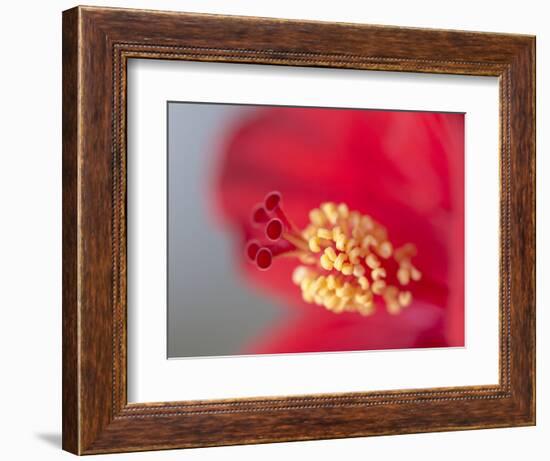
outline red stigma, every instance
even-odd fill
[[[281,220],[277,218],[272,218],[267,224],[265,228],[265,234],[268,239],[272,241],[276,241],[280,239],[283,233],[283,224]]]
[[[248,258],[251,262],[255,262],[256,258],[258,252],[261,247],[258,241],[256,240],[252,240],[247,243],[246,247],[245,252]]]
[[[271,252],[268,248],[264,247],[261,247],[257,252],[255,261],[257,266],[260,270],[266,270],[271,266],[273,257]]]
[[[264,202],[265,209],[270,212],[274,211],[279,205],[282,197],[280,193],[276,191],[272,191],[265,197]]]
[[[259,225],[268,221],[270,220],[269,215],[265,208],[263,204],[259,203],[253,208],[251,216],[252,223],[256,225]]]
[[[251,213],[250,218],[254,228],[259,229],[253,233],[253,238],[247,242],[245,249],[246,256],[249,261],[256,264],[259,269],[266,270],[270,267],[274,258],[283,255],[298,251],[307,251],[307,243],[303,238],[300,232],[295,229],[291,224],[283,211],[281,206],[282,200],[281,192],[273,191],[266,195],[263,203],[256,204],[253,208]]]

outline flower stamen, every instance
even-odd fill
[[[412,303],[413,296],[411,290],[403,291],[398,286],[406,286],[421,279],[422,274],[411,262],[416,253],[416,247],[409,243],[396,249],[388,237],[387,230],[371,217],[351,209],[344,203],[325,202],[309,212],[309,224],[300,232],[289,220],[282,207],[282,195],[274,190],[265,196],[264,201],[254,207],[251,219],[256,228],[263,228],[263,235],[248,242],[245,251],[248,260],[255,263],[259,270],[268,270],[277,256],[297,257],[301,263],[292,274],[292,282],[300,287],[304,301],[322,306],[333,313],[356,312],[362,315],[371,315],[375,309],[375,295],[384,301],[387,311],[395,316]]]

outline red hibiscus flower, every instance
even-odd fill
[[[278,324],[260,332],[252,344],[247,344],[243,353],[284,353],[462,346],[464,342],[464,120],[463,114],[388,111],[265,107],[242,120],[225,147],[216,184],[216,200],[224,223],[236,236],[236,261],[250,283],[278,301],[287,311]],[[293,280],[293,273],[300,262],[297,258],[274,258],[268,270],[261,271],[245,257],[245,243],[258,234],[251,220],[251,209],[272,190],[280,191],[285,214],[300,231],[310,224],[310,212],[325,202],[343,203],[350,209],[371,217],[385,228],[395,248],[411,242],[417,249],[414,264],[422,273],[422,278],[411,288],[412,302],[393,316],[378,299],[373,315],[364,316],[353,312],[336,313],[303,299],[303,293]]]

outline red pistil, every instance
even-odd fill
[[[256,264],[259,269],[264,270],[268,269],[271,265],[273,258],[277,256],[291,253],[297,248],[286,240],[281,239],[274,243],[263,245],[257,240],[252,240],[248,242],[245,249],[245,253],[249,261]]]
[[[273,212],[279,205],[282,199],[282,196],[280,192],[276,191],[270,191],[272,192],[268,193],[264,199],[264,205],[266,209],[270,212]]]
[[[263,203],[257,204],[253,209],[251,215],[251,221],[258,230],[262,229],[263,232],[247,242],[245,252],[248,260],[256,265],[260,270],[266,270],[271,266],[273,258],[300,250],[307,247],[307,243],[291,224],[281,207],[282,195],[278,192],[275,191],[268,193]]]
[[[252,223],[256,226],[260,226],[260,225],[269,221],[270,217],[263,204],[262,203],[258,203],[253,209],[252,211],[251,218]]]
[[[280,239],[283,233],[283,223],[279,218],[274,218],[269,221],[265,227],[265,234],[268,239],[272,241],[276,241]]]
[[[260,241],[256,240],[250,240],[247,244],[245,249],[245,253],[250,262],[254,262],[256,259],[257,254],[261,247]]]
[[[271,266],[273,257],[272,252],[266,247],[262,247],[257,252],[255,261],[258,269],[263,270],[267,270]]]
[[[281,207],[282,196],[280,192],[272,191],[265,196],[264,203],[264,207],[267,212],[273,214],[282,221],[288,231],[295,231],[295,228],[284,212]]]

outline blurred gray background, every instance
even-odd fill
[[[215,221],[212,212],[213,188],[213,177],[221,143],[231,128],[232,122],[249,112],[256,110],[254,106],[169,102],[168,107],[168,333],[167,358],[230,355],[240,354],[243,347],[272,323],[280,311],[268,298],[252,291],[246,281],[242,280],[236,268],[230,237]]]

